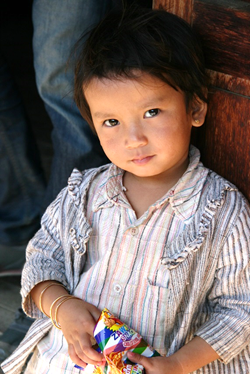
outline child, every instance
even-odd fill
[[[74,364],[85,367],[87,363],[103,365],[103,355],[92,348],[93,330],[102,309],[106,307],[118,318],[130,326],[160,353],[161,357],[149,358],[129,353],[130,361],[142,363],[147,374],[226,373],[250,373],[249,339],[250,335],[249,220],[250,214],[248,203],[235,186],[202,165],[198,150],[190,144],[191,128],[202,126],[206,115],[207,83],[202,53],[198,40],[189,26],[181,19],[164,11],[141,9],[108,15],[90,34],[77,62],[75,76],[75,99],[82,114],[96,133],[111,164],[82,172],[75,169],[69,179],[68,185],[48,208],[42,220],[42,226],[27,247],[27,261],[23,271],[22,282],[23,308],[28,315],[37,319],[19,348],[2,365],[4,373],[19,373],[29,354],[34,351],[25,373],[53,374],[82,372]]]

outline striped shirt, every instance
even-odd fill
[[[29,334],[32,344],[26,339],[14,353],[2,365],[5,373],[18,373],[26,355],[37,345],[39,353],[38,374],[78,373],[67,353],[67,345],[61,331],[54,328],[41,314],[33,303],[29,293],[33,286],[43,280],[53,279],[63,283],[70,292],[102,309],[106,307],[122,320],[142,335],[145,340],[163,355],[171,355],[197,335],[204,339],[219,354],[220,359],[196,371],[195,373],[250,373],[250,281],[249,277],[250,241],[250,210],[246,200],[236,187],[203,166],[199,159],[199,151],[191,146],[189,168],[170,191],[153,205],[138,219],[127,199],[122,184],[124,172],[113,164],[81,173],[76,170],[71,175],[68,188],[63,190],[47,210],[42,221],[42,228],[31,241],[27,250],[27,262],[24,269],[22,283],[23,307],[30,316],[38,318]],[[36,341],[35,330],[44,331]]]

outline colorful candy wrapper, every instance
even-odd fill
[[[82,369],[85,374],[144,374],[144,369],[142,365],[132,363],[127,357],[127,352],[130,351],[140,354],[147,357],[151,357],[160,356],[160,354],[146,343],[140,335],[117,318],[111,314],[109,310],[105,308],[102,312],[98,320],[94,330],[94,334],[97,344],[95,348],[99,352],[103,352],[107,364],[103,368],[88,364],[85,369],[79,367],[76,364],[75,367]]]

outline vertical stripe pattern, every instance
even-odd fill
[[[143,336],[145,340],[163,355],[171,355],[197,335],[206,341],[220,354],[220,359],[196,371],[197,374],[209,374],[250,373],[250,274],[249,270],[250,212],[248,203],[235,186],[204,167],[199,161],[199,152],[191,146],[189,167],[177,184],[161,199],[154,204],[138,220],[125,195],[122,186],[123,171],[112,165],[81,173],[75,170],[69,180],[69,187],[63,191],[48,209],[43,219],[42,228],[30,243],[27,252],[27,261],[24,271],[22,292],[24,309],[32,316],[41,317],[29,294],[32,287],[41,280],[54,279],[63,283],[71,293],[101,308],[106,307]],[[51,328],[45,338],[41,333],[36,341],[27,346],[28,339],[2,365],[5,373],[14,374],[20,373],[21,362],[27,351],[37,346],[39,354],[39,374],[77,373],[67,354],[67,345],[61,331]],[[40,324],[39,329],[48,322],[45,317]],[[33,330],[37,328],[35,322]]]

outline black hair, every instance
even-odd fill
[[[200,40],[188,23],[176,16],[163,10],[155,10],[141,7],[137,8],[133,7],[125,10],[111,12],[91,31],[83,45],[84,37],[77,44],[78,56],[75,67],[75,75],[74,98],[82,116],[86,119],[93,130],[94,128],[89,107],[84,94],[84,89],[93,78],[101,78],[116,79],[127,78],[134,79],[138,78],[138,72],[148,73],[167,83],[177,90],[179,89],[185,93],[187,108],[192,101],[197,98],[206,102],[207,80],[203,53]]]

